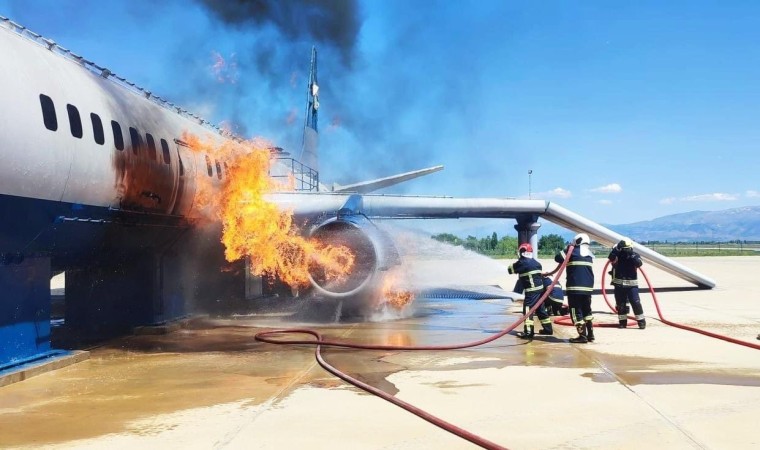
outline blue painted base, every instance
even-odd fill
[[[245,268],[243,263],[226,264],[221,243],[221,223],[202,229],[194,228],[182,217],[9,196],[0,196],[0,230],[0,366],[14,364],[18,361],[47,354],[51,350],[50,325],[51,310],[50,287],[51,271],[66,271],[65,320],[62,334],[69,334],[81,341],[92,341],[132,332],[133,327],[165,323],[184,317],[190,312],[231,312],[245,305]]]
[[[50,337],[50,258],[26,258],[20,264],[0,265],[0,367],[45,354],[51,350]]]
[[[135,326],[162,322],[184,316],[188,289],[181,278],[182,260],[172,248],[190,227],[182,217],[99,207],[4,195],[0,196],[0,250],[0,365],[12,364],[20,360],[46,354],[50,349],[50,280],[51,270],[67,272],[65,327],[75,328],[87,341],[128,332]]]

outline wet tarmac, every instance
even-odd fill
[[[274,328],[311,327],[332,338],[386,345],[440,345],[476,341],[500,331],[516,319],[520,305],[504,299],[422,298],[405,315],[374,322],[334,322],[335,312],[326,306],[274,308],[254,315],[219,318],[198,317],[188,321],[185,327],[167,335],[140,335],[119,338],[92,349],[90,360],[0,388],[0,447],[9,448],[473,448],[470,444],[332,376],[316,364],[312,345],[278,346],[254,341],[254,333]],[[643,299],[649,323],[647,330],[598,328],[595,344],[571,345],[566,340],[574,335],[569,327],[556,326],[556,334],[527,342],[510,335],[477,348],[443,351],[375,351],[329,348],[322,353],[332,365],[374,386],[508,448],[759,448],[760,438],[754,427],[760,415],[760,352],[666,326],[656,320],[656,312],[648,296]],[[760,269],[760,257],[684,258],[684,264],[717,279],[717,289],[696,292],[678,279],[652,268],[648,273],[655,285],[666,288],[658,297],[668,319],[753,341],[760,328],[760,287],[742,285],[736,267],[748,271]],[[599,295],[594,300],[596,323],[615,322]],[[504,275],[501,280],[477,280],[512,287],[513,277]]]

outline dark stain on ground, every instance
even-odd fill
[[[171,334],[159,336],[155,335],[133,336],[122,338],[109,342],[105,346],[109,348],[148,353],[172,353],[239,352],[256,351],[260,349],[272,350],[269,345],[255,341],[253,330],[240,328],[226,329],[216,329],[197,330],[187,329],[179,330]]]
[[[343,372],[357,379],[389,394],[394,395],[399,392],[398,388],[387,379],[393,374],[408,369],[407,367],[385,361],[383,359],[389,352],[370,351],[362,350],[344,350],[338,351],[332,350],[328,352],[323,351],[323,355],[329,363]]]

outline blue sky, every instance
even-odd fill
[[[310,49],[315,44],[319,53],[321,179],[343,184],[444,163],[445,171],[408,183],[392,192],[443,195],[527,198],[530,178],[532,197],[550,200],[601,223],[623,224],[691,210],[714,210],[760,204],[760,89],[760,3],[751,1],[544,1],[363,1],[231,2],[252,7],[230,12],[212,0],[127,1],[77,0],[41,1],[0,0],[0,14],[20,23],[124,77],[215,122],[230,122],[246,137],[262,136],[297,154],[300,150]],[[212,70],[219,57],[225,61],[222,72]]]

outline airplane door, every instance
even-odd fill
[[[178,173],[177,194],[172,213],[174,215],[188,215],[192,209],[196,188],[195,184],[196,170],[195,159],[189,148],[181,141],[175,139],[175,150],[179,164]]]

